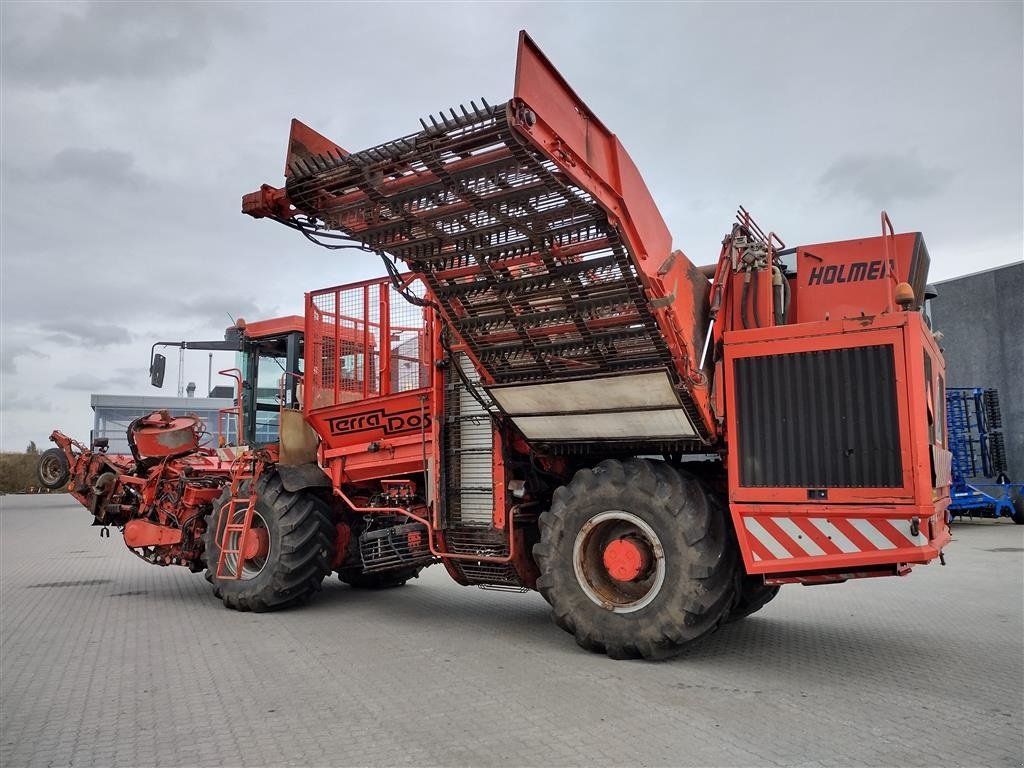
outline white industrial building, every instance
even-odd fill
[[[211,398],[95,394],[91,395],[91,406],[94,412],[94,420],[91,439],[106,438],[109,442],[108,452],[112,454],[130,454],[125,431],[133,420],[157,410],[167,410],[174,416],[194,414],[200,417],[205,424],[207,433],[201,444],[207,447],[216,447],[223,427],[227,442],[233,442],[236,434],[233,415],[220,416],[222,409],[232,408],[235,401],[231,398]]]

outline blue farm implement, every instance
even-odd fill
[[[946,391],[947,425],[950,451],[953,457],[949,512],[950,519],[956,516],[983,517],[1011,517],[1016,524],[1024,524],[1024,483],[1012,483],[1007,474],[1007,465],[1001,413],[997,390],[981,388],[951,388]]]

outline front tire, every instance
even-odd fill
[[[252,530],[265,530],[260,536],[267,542],[257,555],[241,562],[241,579],[216,577],[220,551],[220,542],[217,535],[217,517],[230,496],[230,485],[226,488],[209,519],[205,535],[206,577],[213,585],[215,595],[221,599],[226,607],[237,610],[261,612],[275,610],[304,602],[321,587],[323,579],[330,573],[335,531],[329,508],[322,498],[309,491],[287,492],[275,471],[258,478]],[[239,566],[238,556],[229,556],[225,561],[225,570],[232,575]],[[239,504],[235,513],[240,519],[246,508]],[[240,493],[247,494],[249,485],[245,483]]]
[[[50,491],[62,488],[68,484],[70,477],[70,467],[64,451],[59,448],[50,448],[43,452],[39,457],[37,464],[37,476],[42,486]]]
[[[713,630],[733,604],[737,551],[722,504],[694,476],[657,461],[631,459],[625,462],[605,460],[594,468],[578,471],[572,481],[555,492],[551,508],[540,516],[541,540],[532,550],[542,573],[536,586],[552,607],[555,623],[574,635],[579,646],[617,658],[666,658],[677,654],[687,645]]]

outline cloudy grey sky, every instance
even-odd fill
[[[91,423],[89,393],[148,394],[148,346],[157,339],[219,338],[230,315],[251,318],[301,312],[303,291],[378,275],[379,263],[372,255],[324,252],[283,227],[240,215],[239,197],[264,182],[280,184],[288,122],[295,115],[351,151],[415,131],[419,117],[479,96],[497,104],[511,95],[517,30],[525,27],[602,120],[619,135],[644,175],[679,246],[697,263],[712,262],[738,202],[791,244],[875,234],[881,207],[887,208],[898,230],[924,231],[937,280],[1022,259],[1022,2],[729,4],[321,3],[19,3],[2,3],[2,291],[1,448],[21,451],[31,439],[42,445],[54,426],[86,440]],[[193,352],[185,376],[205,389],[207,356]],[[166,392],[173,394],[177,363],[171,355]]]

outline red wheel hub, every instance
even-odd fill
[[[243,560],[249,560],[260,557],[265,557],[269,552],[269,532],[264,528],[251,528],[246,535],[243,556]]]
[[[604,566],[610,576],[617,581],[624,582],[635,581],[648,570],[651,558],[647,547],[632,537],[622,537],[611,542],[605,547],[602,558]]]

